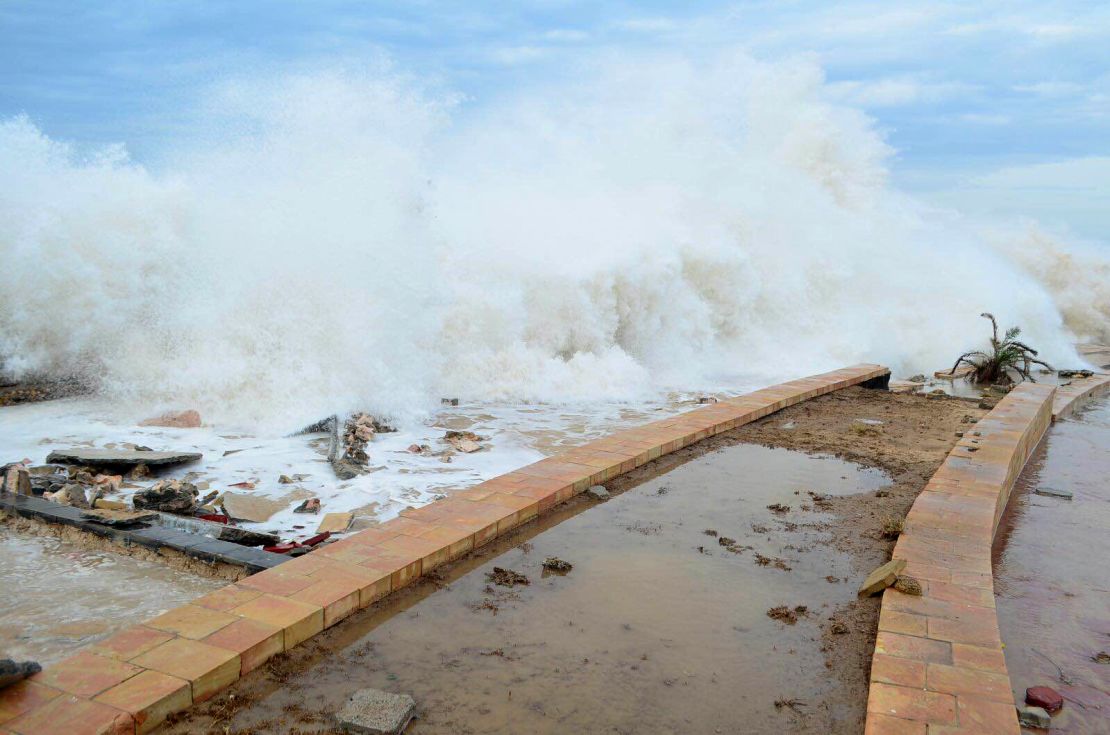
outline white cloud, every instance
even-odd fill
[[[1086,89],[1083,85],[1070,82],[1048,81],[1029,84],[1020,84],[1013,87],[1015,91],[1031,94],[1044,97],[1056,97],[1073,95],[1081,93]]]
[[[830,83],[827,90],[835,101],[866,108],[893,107],[921,103],[933,103],[947,99],[964,96],[974,92],[978,89],[975,85],[957,82],[932,82],[910,77],[888,77],[870,80],[849,80]]]

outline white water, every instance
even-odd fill
[[[727,54],[705,63],[676,58],[605,59],[574,71],[574,81],[523,90],[494,100],[459,100],[388,69],[327,71],[278,79],[243,79],[219,85],[188,120],[199,120],[149,168],[129,160],[122,147],[88,153],[51,139],[24,117],[0,121],[0,248],[6,281],[0,293],[0,355],[10,376],[78,374],[98,387],[98,399],[0,415],[0,435],[12,456],[70,442],[135,441],[137,420],[171,407],[200,409],[208,428],[162,437],[219,455],[238,444],[219,436],[242,435],[267,447],[254,457],[205,467],[219,477],[294,471],[317,455],[277,437],[325,415],[359,409],[393,417],[407,432],[371,453],[386,468],[332,503],[345,507],[425,501],[446,485],[472,482],[547,452],[552,435],[579,437],[629,419],[618,410],[668,406],[667,391],[735,390],[864,361],[888,363],[897,375],[936,370],[985,340],[984,309],[1018,325],[1050,361],[1078,365],[1073,341],[1110,341],[1110,260],[1105,249],[1052,237],[1031,223],[977,222],[915,202],[888,183],[890,150],[867,116],[828,101],[821,71],[806,63],[766,64]],[[504,434],[492,455],[460,459],[459,474],[445,476],[395,452],[411,440],[429,439],[441,396],[460,396],[481,429]],[[562,405],[554,412],[532,412],[534,402]],[[335,484],[320,476],[320,493]]]

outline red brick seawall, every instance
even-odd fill
[[[784,383],[615,434],[479,484],[425,507],[403,511],[402,516],[240,581],[99,642],[24,682],[0,691],[0,735],[74,735],[149,732],[171,714],[212,696],[274,655],[291,648],[448,561],[461,556],[581,492],[677,449],[820,395],[890,375],[886,368],[876,365],[860,365]]]
[[[1051,423],[1056,389],[1052,386],[1024,384],[1016,388],[962,438],[912,506],[891,558],[907,560],[905,573],[920,580],[924,595],[910,596],[889,588],[884,592],[872,668],[865,735],[1019,734],[1019,727],[996,618],[991,559],[992,541],[1015,480]]]

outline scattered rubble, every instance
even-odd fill
[[[900,518],[885,518],[882,523],[881,537],[887,539],[896,539],[900,536],[904,529],[904,519]]]
[[[192,515],[197,508],[197,498],[199,494],[195,486],[191,483],[178,480],[164,480],[156,483],[152,487],[136,492],[132,498],[133,508],[138,509],[146,509],[185,515]]]
[[[417,444],[416,443],[409,445],[407,451],[411,453],[423,455],[432,453],[431,447],[427,444]]]
[[[308,498],[295,508],[293,512],[296,513],[306,513],[317,514],[320,510],[321,505],[319,498]]]
[[[174,428],[199,428],[201,425],[201,418],[199,413],[195,410],[190,410],[175,412],[168,412],[156,417],[149,418],[140,422],[139,426],[152,426]]]
[[[1057,498],[1067,500],[1072,500],[1074,496],[1070,491],[1059,490],[1051,488],[1044,487],[1033,490],[1035,494],[1043,496]]]
[[[9,465],[5,469],[3,479],[3,490],[9,493],[23,495],[32,495],[32,490],[31,475],[27,466],[21,463],[14,463]]]
[[[796,623],[799,617],[806,615],[808,611],[808,607],[804,605],[798,605],[792,609],[787,606],[778,606],[770,609],[766,613],[768,617],[790,624]]]
[[[1040,707],[1030,706],[1016,708],[1020,726],[1038,729],[1048,729],[1051,724],[1051,719],[1049,713],[1044,709]]]
[[[859,589],[858,596],[870,596],[878,593],[895,583],[896,579],[907,563],[905,559],[892,559],[871,572]]]
[[[849,634],[851,631],[848,625],[840,619],[832,619],[829,629],[830,633],[837,635],[842,635]]]
[[[594,485],[587,490],[588,494],[599,500],[608,500],[611,496],[606,487],[602,485]]]
[[[790,506],[779,503],[774,503],[765,507],[773,512],[778,513],[785,513],[791,510]]]
[[[118,510],[99,508],[92,508],[82,514],[82,518],[104,525],[113,527],[126,528],[142,524],[157,522],[159,513],[152,511],[143,512],[139,511]]]
[[[543,561],[542,565],[545,570],[561,574],[565,574],[573,569],[573,565],[570,563],[557,557],[548,557]]]
[[[93,504],[97,499],[94,494],[91,503],[84,486],[76,483],[66,483],[58,491],[44,493],[43,498],[56,502],[60,504],[80,508],[91,508]]]
[[[513,570],[498,567],[494,567],[492,571],[486,574],[488,580],[500,586],[511,587],[518,585],[529,585],[530,581],[526,576]]]
[[[346,732],[364,735],[398,735],[403,732],[415,714],[415,703],[411,696],[390,693],[375,689],[364,689],[353,692],[342,709],[336,716],[336,721]]]
[[[487,439],[470,431],[456,431],[448,430],[442,439],[458,451],[465,453],[471,453],[479,451],[484,447],[479,443]]]
[[[35,674],[41,672],[42,668],[38,663],[33,661],[17,662],[11,659],[0,660],[0,689],[7,687]]]
[[[1090,657],[1092,661],[1101,664],[1110,664],[1110,654],[1104,651],[1100,651]]]
[[[917,596],[921,596],[923,592],[920,582],[914,577],[906,575],[897,575],[893,587],[898,591],[908,595]]]

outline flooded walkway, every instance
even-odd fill
[[[1067,698],[1063,710],[1052,718],[1054,733],[1110,733],[1110,664],[1096,662],[1099,652],[1110,653],[1110,573],[1106,570],[1110,552],[1110,492],[1106,483],[1110,473],[1110,399],[1102,399],[1074,416],[1055,425],[1019,480],[1003,521],[995,553],[995,583],[997,612],[1015,700],[1022,703],[1026,687],[1048,684]],[[1072,501],[1035,494],[1038,488],[1072,492]]]
[[[856,596],[850,556],[830,548],[824,525],[830,517],[815,507],[809,493],[841,495],[873,491],[890,481],[884,473],[828,457],[750,445],[736,445],[717,450],[593,507],[494,557],[384,621],[349,621],[348,626],[366,626],[323,651],[315,665],[285,677],[238,688],[237,695],[255,703],[224,724],[234,732],[329,732],[330,716],[354,690],[371,687],[413,694],[421,711],[411,733],[595,733],[836,732],[843,718],[853,722],[862,702],[820,708],[818,701],[835,701],[836,678],[827,676],[820,629],[834,610]],[[528,584],[502,587],[487,578],[496,566],[527,576]],[[544,571],[542,561],[553,556],[574,564],[566,576]],[[770,618],[767,611],[782,606],[797,621]],[[198,732],[200,719],[180,724],[170,732]],[[790,519],[768,505],[791,506]]]
[[[83,647],[145,619],[187,602],[227,583],[222,580],[207,578],[172,569],[163,564],[102,550],[96,550],[52,537],[26,534],[0,523],[0,588],[3,592],[3,604],[0,608],[0,657],[37,660],[44,665],[55,662]]]

